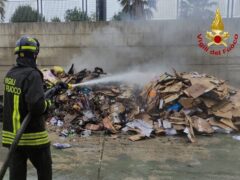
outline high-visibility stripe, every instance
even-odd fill
[[[24,133],[22,136],[23,139],[27,139],[38,138],[42,138],[46,136],[48,136],[48,135],[47,131],[42,131],[44,132],[29,133]],[[8,137],[15,138],[16,134],[17,133],[13,133],[8,131],[2,131],[2,136]]]
[[[28,41],[35,43],[37,43],[35,39],[31,38],[28,38]]]
[[[48,104],[47,100],[45,100],[45,104],[44,111],[45,112],[48,106]]]
[[[33,51],[37,50],[37,47],[33,46],[21,46],[21,49],[24,50],[33,50]],[[17,47],[16,46],[15,51],[19,51],[19,47]]]
[[[47,137],[42,139],[26,140],[20,140],[18,144],[20,146],[33,146],[46,144],[50,142],[48,138],[49,137]],[[14,139],[10,139],[5,137],[2,138],[2,142],[3,144],[7,144],[11,145],[13,143]]]
[[[22,134],[28,136],[38,135],[42,135],[47,133],[47,131],[43,131],[41,132],[27,133]],[[8,134],[15,135],[17,134],[9,131],[7,131],[3,130],[2,132]]]
[[[48,137],[48,134],[43,135],[45,136],[38,137],[34,136],[30,137],[23,137],[25,136],[21,137],[22,140],[35,139],[39,139]],[[9,134],[5,134],[1,136],[3,137],[10,138],[10,139],[14,139],[15,137],[16,136],[7,135]]]
[[[48,137],[44,137],[46,138],[38,139],[34,139],[22,140],[22,139],[18,142],[23,143],[31,143],[44,142],[42,141],[46,142],[50,142],[49,141]],[[5,141],[13,142],[15,140],[13,139],[8,138],[4,137],[3,137],[2,140]]]
[[[17,110],[16,115],[16,120],[17,130],[19,130],[21,126],[20,118],[19,105],[19,95],[13,95],[16,96],[16,107],[17,105],[16,112]]]
[[[19,143],[18,146],[37,146],[44,145],[49,143],[49,140],[48,142],[44,142],[32,143]],[[2,141],[3,144],[10,145],[12,144],[12,142],[4,141]]]
[[[15,96],[14,94],[13,106],[14,104],[13,109],[12,122],[13,127],[13,131],[16,135],[16,125],[15,121],[16,117],[15,119],[16,115],[16,111],[15,108],[16,110],[15,101]]]
[[[14,95],[14,99],[13,104],[14,105],[12,119],[13,128],[13,132],[16,133],[18,129],[19,129],[21,125],[20,120],[19,105],[19,95]]]

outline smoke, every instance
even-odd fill
[[[114,22],[110,22],[106,25],[101,23],[93,27],[99,27],[87,35],[83,35],[82,47],[80,53],[74,56],[69,67],[73,62],[76,70],[79,71],[86,68],[90,70],[100,66],[106,72],[112,74],[115,78],[116,82],[120,77],[126,81],[132,79],[131,81],[141,84],[147,82],[155,76],[168,71],[174,68],[178,71],[182,71],[189,70],[189,63],[191,67],[191,71],[202,71],[201,61],[192,63],[195,59],[196,53],[189,49],[192,45],[197,46],[197,39],[195,35],[199,34],[199,29],[195,23],[180,20],[178,21],[146,21]],[[195,50],[201,51],[197,47]],[[192,65],[195,63],[197,66]],[[208,28],[208,26],[202,26]]]
[[[116,72],[120,72],[124,70],[128,67],[134,64],[138,64],[144,61],[141,56],[141,51],[137,48],[131,48],[128,44],[128,40],[126,34],[125,34],[115,27],[107,26],[106,27],[95,29],[97,30],[90,35],[85,37],[86,39],[85,43],[87,47],[82,49],[80,53],[73,58],[72,63],[74,63],[77,70],[80,70],[84,68],[91,69],[97,66],[103,68],[107,72],[115,73]]]
[[[153,43],[156,43],[161,36],[155,38],[156,31],[152,34],[150,29],[148,29],[148,32],[145,37],[140,33],[133,33],[123,32],[126,30],[120,30],[124,27],[124,22],[118,29],[116,25],[109,25],[105,27],[97,29],[96,31],[91,34],[84,37],[85,41],[82,42],[86,47],[81,48],[81,50],[78,54],[74,56],[71,62],[75,64],[75,67],[77,71],[85,68],[92,69],[97,66],[101,67],[107,72],[116,73],[128,70],[133,68],[138,69],[145,70],[156,66],[160,67],[166,62],[166,58],[156,55],[164,49],[164,46],[160,47],[144,47],[144,43],[151,44],[151,41],[156,41]],[[136,31],[138,27],[140,28],[144,26],[144,22],[138,22],[135,27],[131,27],[131,24],[127,23],[126,24],[129,28],[133,28],[132,31]]]
[[[130,76],[135,75],[136,79],[132,78],[134,82],[142,83],[145,76],[148,80],[163,72],[168,72],[172,67],[178,71],[197,71],[200,73],[207,73],[224,79],[234,81],[237,85],[238,79],[226,71],[226,67],[231,68],[228,64],[229,57],[215,57],[205,53],[198,46],[197,35],[201,33],[204,37],[206,32],[210,30],[212,19],[208,18],[205,20],[194,20],[190,18],[183,19],[154,21],[138,21],[95,23],[78,24],[85,31],[78,34],[81,41],[79,46],[81,47],[79,53],[74,55],[69,66],[74,63],[77,72],[85,68],[92,70],[97,66],[103,68],[105,72],[110,74],[118,79],[119,75],[123,75],[126,80],[130,79]],[[171,13],[169,7],[163,6],[164,12],[161,8],[158,11],[165,14]],[[232,23],[228,23],[227,28],[233,28],[235,25],[228,26]],[[138,74],[143,74],[143,78]],[[163,4],[168,1],[164,0]]]

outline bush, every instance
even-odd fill
[[[37,21],[45,22],[45,18],[40,14],[37,12],[38,11],[31,8],[33,7],[29,6],[19,6],[15,11],[10,21],[13,22],[39,22]]]
[[[53,17],[51,20],[51,22],[61,22],[60,18],[58,17]]]
[[[66,22],[77,21],[90,21],[90,19],[85,12],[82,12],[79,8],[78,10],[76,6],[74,9],[70,9],[66,10],[65,15],[65,20]]]

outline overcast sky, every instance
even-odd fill
[[[43,0],[43,13],[47,20],[49,20],[55,16],[60,17],[63,21],[64,17],[64,14],[67,9],[71,9],[75,7],[77,7],[82,9],[82,0]],[[10,0],[6,3],[5,12],[6,10],[5,18],[5,22],[8,22],[15,10],[19,5],[25,5],[27,4],[31,6],[36,9],[37,7],[37,0]],[[115,14],[121,11],[121,7],[118,1],[119,0],[107,0],[107,19],[110,20],[113,16]],[[87,0],[88,2],[88,15],[94,14],[96,11],[96,0]]]
[[[64,19],[64,14],[67,9],[71,9],[77,6],[77,7],[82,9],[82,0],[43,0],[43,13],[47,21],[50,21],[54,16],[60,17],[63,21]],[[177,16],[177,0],[157,0],[157,11],[154,11],[154,15],[153,19],[175,19]],[[37,0],[8,0],[8,1],[5,8],[6,12],[5,17],[6,15],[5,22],[8,22],[15,10],[19,5],[26,5],[26,4],[30,5],[34,8],[36,9],[37,5]],[[122,8],[119,3],[118,0],[107,0],[107,20],[110,20],[112,18],[114,14],[118,13],[121,9]],[[223,17],[226,17],[227,9],[227,0],[215,0],[220,8]],[[96,11],[96,0],[87,0],[88,2],[88,15],[94,14]],[[234,0],[235,4],[234,5],[234,10],[235,8],[234,15],[236,17],[240,17],[240,0]],[[232,0],[230,0],[230,6],[231,8],[231,4]]]

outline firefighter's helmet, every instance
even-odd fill
[[[36,55],[39,53],[40,44],[38,40],[35,38],[34,38],[27,36],[22,36],[16,43],[15,52],[14,50],[15,54],[25,53],[23,52],[28,52],[32,53]]]
[[[64,69],[60,66],[54,66],[52,69],[53,73],[56,75],[60,74],[64,74],[65,73]]]

